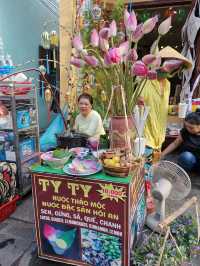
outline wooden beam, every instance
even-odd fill
[[[59,5],[59,15],[60,13],[59,19],[60,25],[59,29],[60,37],[60,62],[61,66],[65,65],[69,70],[69,64],[71,56],[71,48],[72,50],[71,41],[71,37],[69,33],[71,33],[72,35],[74,25],[74,21],[76,12],[76,1],[72,0],[60,0]],[[69,92],[68,81],[68,77],[66,71],[64,67],[60,67],[60,102],[61,108],[63,107],[66,101],[67,94],[71,92]]]

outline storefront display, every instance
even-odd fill
[[[134,175],[123,178],[110,176],[101,172],[93,175],[81,177],[74,177],[66,174],[60,169],[53,169],[46,166],[40,166],[38,165],[32,168],[33,178],[33,185],[34,207],[37,239],[39,256],[48,259],[53,260],[58,262],[71,263],[78,266],[85,265],[106,265],[110,266],[115,265],[126,266],[130,265],[130,252],[133,244],[136,240],[143,226],[145,217],[145,209],[143,168],[138,167],[135,171]]]

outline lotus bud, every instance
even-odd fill
[[[142,23],[138,25],[136,29],[132,34],[132,39],[131,40],[136,43],[144,36],[143,29],[143,24]]]
[[[171,73],[172,72],[175,70],[176,70],[181,66],[182,66],[184,62],[181,60],[177,60],[173,59],[175,60],[169,60],[165,61],[161,69],[162,71]]]
[[[71,64],[79,68],[83,67],[85,64],[85,62],[81,59],[74,57],[72,57],[70,61],[70,65]]]
[[[101,50],[105,52],[109,50],[109,44],[108,40],[104,39],[100,37],[100,41],[99,39],[100,43],[100,46]]]
[[[158,32],[160,35],[164,35],[170,30],[171,26],[171,22],[172,20],[170,15],[169,17],[160,24],[158,28]]]
[[[146,77],[148,73],[148,69],[146,65],[141,61],[138,61],[132,66],[131,71],[132,75],[138,76],[141,77]]]
[[[109,49],[108,53],[112,62],[112,63],[116,63],[116,64],[121,62],[122,56],[121,58],[120,49],[118,48],[113,48]]]
[[[76,35],[78,36],[75,36],[72,42],[73,46],[77,51],[81,52],[83,49],[83,43],[82,43],[80,35]]]
[[[150,65],[156,60],[156,56],[151,54],[147,54],[149,55],[145,55],[142,59],[142,60],[146,65]]]
[[[112,64],[112,61],[110,56],[108,52],[104,55],[104,62],[106,66],[108,66]]]
[[[124,16],[124,22],[127,32],[131,32],[135,31],[135,30],[137,26],[137,21],[136,16],[134,11],[130,12],[132,13],[130,15],[126,9]]]
[[[113,37],[117,35],[117,26],[115,20],[113,20],[110,25],[109,27],[110,31],[110,36],[114,36]]]
[[[143,25],[143,33],[146,34],[150,33],[154,28],[156,24],[158,21],[158,17],[157,15],[145,21]]]
[[[120,55],[123,56],[127,55],[128,54],[129,46],[129,42],[127,41],[122,43],[121,43],[119,47]]]
[[[160,67],[161,63],[161,57],[150,54],[146,55],[142,58],[142,60],[146,65],[151,65],[151,67],[153,67],[155,69]]]
[[[99,33],[100,38],[105,39],[107,40],[110,36],[110,28],[105,28],[107,27],[103,28],[102,28]]]
[[[134,62],[138,59],[138,55],[136,49],[132,48],[134,49],[129,50],[128,56],[128,60]]]
[[[93,66],[94,67],[98,66],[99,61],[98,60],[96,57],[87,55],[87,56],[84,57],[85,62],[89,65]]]
[[[94,47],[98,47],[99,43],[99,35],[96,29],[93,29],[91,33],[91,40],[90,41],[92,46]]]

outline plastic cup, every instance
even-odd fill
[[[133,152],[136,157],[140,157],[140,156],[144,155],[145,150],[145,146],[146,142],[145,138],[136,138],[134,141]]]
[[[178,117],[181,118],[185,118],[186,116],[188,105],[187,103],[179,103],[178,108]]]

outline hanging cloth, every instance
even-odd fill
[[[184,46],[183,47],[182,54],[190,60],[193,64],[193,66],[189,69],[184,70],[183,73],[182,85],[181,100],[183,101],[187,97],[192,98],[192,94],[193,92],[192,88],[191,88],[195,81],[191,85],[191,81],[196,62],[198,49],[195,49],[195,41],[199,32],[200,28],[200,0],[194,0],[192,4],[192,7],[190,12],[182,29],[182,37]]]

